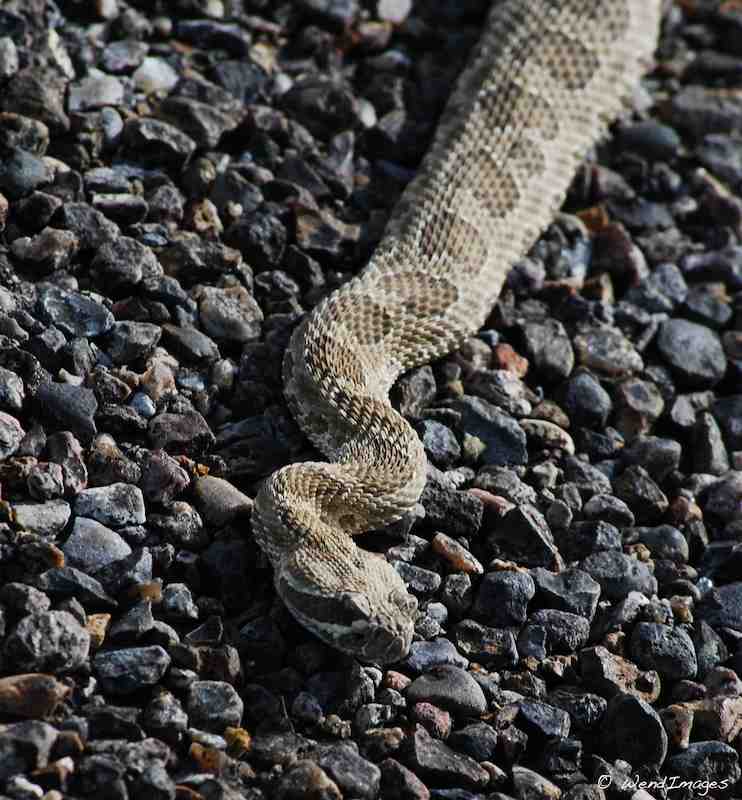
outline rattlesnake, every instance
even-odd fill
[[[313,444],[332,461],[292,464],[274,473],[260,488],[253,511],[253,533],[274,567],[276,589],[286,606],[303,625],[333,647],[371,661],[388,664],[409,652],[418,605],[389,561],[357,547],[352,536],[397,521],[416,504],[426,481],[426,459],[419,437],[389,403],[388,391],[400,373],[449,353],[483,323],[499,293],[509,267],[524,254],[557,211],[579,162],[618,112],[641,75],[657,42],[661,0],[505,0],[495,3],[484,32],[449,101],[417,177],[408,185],[369,264],[361,273],[324,300],[295,329],[284,359],[285,395],[291,411]]]

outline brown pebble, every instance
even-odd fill
[[[472,574],[483,574],[484,570],[482,564],[465,547],[455,540],[440,532],[435,534],[432,541],[432,547],[433,551],[447,561],[454,571]]]
[[[412,683],[411,679],[407,676],[395,670],[388,670],[385,674],[382,684],[383,688],[390,688],[402,692]]]
[[[190,756],[201,770],[214,774],[220,774],[227,764],[229,759],[225,753],[212,747],[206,747],[196,742],[190,745],[189,752]]]
[[[239,758],[245,754],[250,750],[252,743],[252,739],[250,734],[246,729],[237,727],[227,727],[224,733],[224,737],[227,742],[229,754],[235,758]]]
[[[504,370],[516,375],[517,377],[522,378],[527,374],[529,367],[529,363],[527,359],[519,354],[508,343],[500,343],[495,347],[493,352],[494,360],[494,368]]]
[[[100,648],[105,640],[111,620],[111,614],[105,613],[89,614],[87,618],[86,628],[90,636],[90,640],[91,650],[94,651]]]
[[[0,678],[0,713],[14,716],[30,718],[49,716],[60,702],[70,694],[70,688],[56,680],[53,676],[39,673],[27,673]]]

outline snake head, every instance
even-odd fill
[[[344,630],[331,641],[334,646],[365,660],[383,664],[395,662],[407,655],[411,643],[417,611],[417,600],[400,587],[386,588],[385,592],[374,597],[359,593],[347,592],[340,598],[350,623],[343,626]]]
[[[343,590],[335,592],[321,591],[310,582],[299,581],[284,573],[276,583],[278,592],[287,607],[297,620],[330,646],[357,657],[362,660],[384,664],[396,662],[408,653],[417,616],[417,600],[408,593],[400,576],[386,561],[379,559],[373,572],[377,579],[368,581],[364,592]]]

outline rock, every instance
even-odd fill
[[[69,291],[56,286],[47,284],[39,292],[36,309],[41,320],[49,325],[53,325],[70,338],[92,338],[108,332],[114,323],[113,315],[103,304],[92,298],[75,291]]]
[[[548,569],[561,566],[561,560],[549,527],[541,513],[535,507],[524,504],[507,512],[498,526],[488,539],[488,543],[500,557],[516,561],[528,566],[542,566]]]
[[[216,339],[243,344],[258,339],[262,331],[263,313],[252,295],[243,287],[232,287],[224,289],[208,287],[201,290],[199,297],[199,310],[201,322],[207,333]]]
[[[616,495],[628,505],[634,512],[639,523],[651,524],[660,522],[669,505],[667,498],[642,466],[629,466],[620,476],[613,481],[613,488]]]
[[[25,435],[25,432],[16,418],[3,412],[0,412],[0,459],[10,458],[18,449]]]
[[[475,598],[472,615],[486,623],[498,627],[503,627],[520,625],[526,620],[528,604],[536,592],[533,580],[528,573],[501,571],[487,573],[482,580]]]
[[[199,680],[190,685],[188,696],[187,707],[190,724],[198,728],[215,733],[222,733],[227,726],[240,726],[244,709],[242,700],[235,690],[230,684],[220,681],[209,681]]]
[[[195,328],[185,327],[180,327],[170,324],[162,325],[163,345],[182,362],[197,364],[215,362],[220,356],[219,348],[211,338]]]
[[[652,707],[645,701],[629,694],[618,694],[609,703],[602,723],[601,750],[609,759],[620,758],[629,762],[636,768],[645,764],[663,765],[668,747],[667,735],[659,717]]]
[[[93,660],[93,667],[103,690],[111,694],[130,694],[146,687],[155,685],[162,677],[170,665],[171,658],[162,647],[158,646],[124,648],[117,650],[103,650],[98,652]]]
[[[585,504],[582,510],[585,517],[592,520],[602,520],[620,529],[634,525],[635,519],[634,515],[626,503],[622,500],[612,495],[606,494],[596,494]]]
[[[735,631],[742,632],[742,582],[734,582],[717,588],[707,595],[697,609],[698,616],[714,628],[730,628]]]
[[[519,652],[523,655],[530,655],[540,658],[553,654],[567,654],[575,652],[586,644],[590,633],[589,622],[584,617],[564,611],[553,609],[542,609],[531,614],[526,624],[521,630],[518,640]]]
[[[739,780],[742,773],[739,763],[739,757],[736,751],[728,745],[717,741],[703,741],[691,743],[686,750],[670,757],[667,762],[666,769],[670,774],[677,774],[681,780],[710,782],[715,780],[717,788],[723,781],[728,786],[732,786]]]
[[[720,476],[729,470],[730,465],[721,430],[712,414],[705,412],[700,412],[697,417],[693,430],[693,446],[692,450],[693,468],[695,472]]]
[[[40,272],[49,272],[67,267],[79,250],[79,240],[72,232],[46,227],[33,237],[20,237],[12,242],[11,251],[16,258],[27,263]]]
[[[433,668],[414,680],[407,690],[407,696],[409,703],[428,702],[450,711],[454,714],[465,716],[479,716],[487,710],[487,702],[481,689],[465,670],[453,665],[442,665]]]
[[[24,616],[6,638],[3,654],[15,668],[22,671],[48,671],[54,673],[62,673],[76,670],[84,665],[87,660],[90,641],[89,634],[70,613],[63,611],[47,611]]]
[[[601,591],[600,584],[584,571],[577,568],[571,568],[559,573],[553,573],[541,568],[534,568],[530,573],[539,597],[544,599],[548,607],[558,609],[582,616],[589,620],[593,619]]]
[[[742,507],[742,471],[731,471],[710,485],[707,493],[705,511],[725,521],[729,522],[739,518]]]
[[[623,553],[608,551],[603,551],[589,555],[579,566],[599,583],[604,597],[609,600],[618,601],[622,599],[632,591],[638,591],[650,596],[657,591],[657,581],[648,569],[647,565]]]
[[[482,463],[507,466],[527,463],[526,435],[513,418],[497,409],[493,404],[479,398],[467,396],[456,402],[455,408],[461,415],[459,426],[462,434],[478,438],[482,443],[483,447],[480,458]]]
[[[657,346],[662,357],[672,370],[679,383],[684,387],[701,389],[714,386],[721,380],[726,370],[726,357],[718,334],[706,327],[683,319],[676,318],[667,320],[661,325],[657,340]]]
[[[549,693],[548,699],[551,704],[568,712],[573,729],[580,731],[588,731],[596,728],[604,716],[608,701],[598,695],[584,691],[581,687],[577,689],[565,687],[556,689]]]
[[[88,517],[108,526],[119,527],[144,524],[146,520],[146,514],[142,492],[138,487],[124,483],[114,483],[110,485],[86,489],[80,492],[75,499],[74,506],[75,513],[82,517]]]
[[[448,738],[447,743],[454,749],[464,753],[478,762],[496,760],[497,732],[493,726],[485,722],[474,722],[452,733]]]
[[[681,140],[675,129],[652,120],[645,120],[619,129],[616,145],[622,150],[630,150],[644,156],[653,161],[669,161],[676,156],[681,146]]]
[[[456,463],[461,455],[461,448],[454,434],[448,426],[434,420],[423,420],[415,426],[425,449],[427,456],[434,464],[442,469],[449,467]]]
[[[309,760],[300,760],[288,769],[278,782],[275,791],[276,800],[302,800],[306,797],[322,800],[342,800],[342,794],[336,783],[330,779],[326,772]]]
[[[0,726],[0,779],[4,784],[12,776],[44,769],[48,765],[52,750],[60,733],[51,725],[41,721],[29,720]]]
[[[405,660],[405,666],[414,672],[421,673],[426,673],[435,668],[443,666],[455,666],[465,670],[468,666],[468,661],[458,653],[454,645],[447,639],[442,638],[430,642],[418,641],[412,643],[409,654]]]
[[[574,365],[574,355],[570,339],[562,324],[553,318],[542,321],[529,322],[524,325],[522,330],[528,357],[538,373],[546,382],[551,383],[565,379],[569,376]]]
[[[678,529],[668,525],[662,525],[652,528],[643,527],[634,529],[634,533],[640,542],[646,545],[655,558],[663,558],[681,564],[687,563],[689,556],[689,548],[687,539]]]
[[[739,129],[742,124],[742,100],[736,96],[726,96],[713,89],[698,85],[689,85],[674,94],[665,107],[664,112],[665,118],[670,125],[688,133],[695,139],[699,140],[707,133],[728,133]]]
[[[221,527],[230,523],[238,517],[249,515],[252,509],[253,501],[226,480],[211,476],[201,476],[194,481],[193,489],[196,506],[207,524],[217,527]]]
[[[124,557],[131,553],[131,549],[124,539],[116,533],[93,519],[78,517],[75,521],[72,533],[63,547],[66,563],[70,566],[89,572],[95,573],[99,569]]]
[[[656,623],[640,622],[635,627],[630,640],[630,650],[632,658],[641,668],[656,670],[661,677],[671,680],[694,679],[698,668],[694,645],[689,635],[680,627],[672,627]]]
[[[429,800],[430,792],[423,782],[411,771],[393,758],[386,758],[378,764],[381,774],[380,789],[383,797],[389,800]]]
[[[10,675],[0,679],[0,714],[28,718],[50,717],[54,710],[70,693],[70,688],[50,675],[35,673]]]
[[[486,665],[494,669],[512,669],[518,661],[518,655],[515,638],[510,630],[486,626],[470,619],[464,619],[454,627],[452,634],[458,648],[462,652],[473,661]]]
[[[543,800],[560,800],[561,796],[561,790],[554,784],[550,781],[534,771],[522,766],[516,765],[512,767],[512,774],[514,790],[516,794],[519,798],[543,798]]]
[[[337,745],[332,745],[326,748],[319,757],[319,765],[337,785],[345,797],[356,797],[360,800],[373,800],[378,796],[381,779],[381,771],[377,766],[359,755],[351,744],[342,743]]]
[[[629,340],[619,330],[612,328],[595,328],[575,337],[573,343],[579,363],[587,368],[612,377],[618,377],[627,376],[634,372],[640,372],[644,366],[643,360]]]
[[[651,703],[658,699],[660,692],[660,681],[656,672],[642,672],[631,662],[611,653],[603,646],[584,649],[580,652],[580,663],[581,673],[585,683],[610,696],[626,694],[630,694]]]
[[[190,158],[197,146],[195,141],[173,125],[156,119],[134,117],[125,123],[122,135],[122,142],[132,158],[147,165],[158,166],[166,166],[177,169],[183,166]]]
[[[5,154],[0,165],[0,193],[4,194],[10,201],[17,200],[30,194],[35,190],[51,182],[51,172],[42,158],[34,154],[16,147]]]
[[[644,468],[655,481],[662,482],[679,466],[681,457],[681,446],[677,441],[653,436],[640,436],[621,452],[621,462],[626,466],[638,465]]]
[[[456,752],[442,742],[432,738],[422,726],[416,725],[409,737],[406,748],[406,760],[410,768],[427,783],[436,786],[453,786],[474,791],[484,788],[489,783],[489,773],[472,759]]]
[[[152,419],[149,425],[149,436],[152,447],[176,454],[199,455],[209,450],[215,441],[215,437],[201,414],[195,411],[190,411],[182,414],[168,413],[159,414]]]
[[[559,395],[562,406],[574,424],[590,428],[603,429],[612,410],[612,402],[610,396],[595,377],[588,370],[580,369],[573,374],[562,388]]]

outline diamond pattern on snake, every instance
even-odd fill
[[[289,407],[306,434],[329,461],[288,465],[271,476],[260,489],[253,513],[253,533],[273,565],[277,593],[298,621],[329,645],[370,662],[389,663],[406,656],[413,634],[418,605],[386,558],[357,547],[354,535],[393,523],[414,507],[425,485],[426,457],[415,431],[389,404],[388,391],[401,372],[449,354],[487,318],[512,264],[524,255],[559,208],[578,164],[620,110],[651,60],[660,26],[660,0],[506,0],[494,3],[485,30],[444,111],[430,149],[394,211],[385,236],[364,271],[320,303],[294,331],[284,362],[284,384]]]

